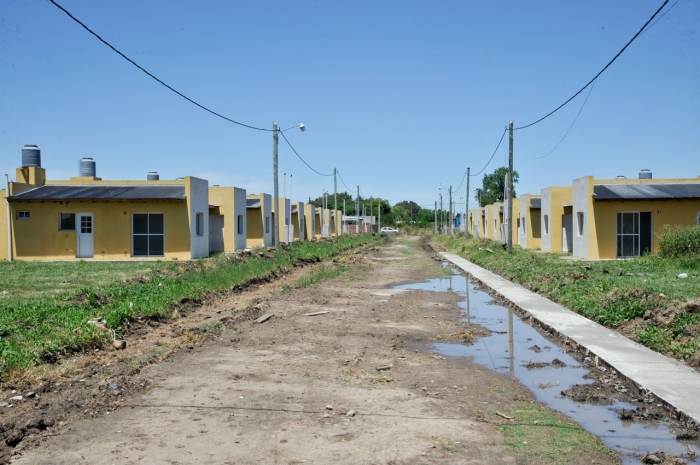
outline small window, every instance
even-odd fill
[[[203,236],[204,234],[204,217],[203,213],[199,212],[197,213],[196,214],[196,235],[199,236]]]
[[[237,218],[237,234],[243,234],[243,215],[238,215]]]
[[[549,217],[548,215],[544,215],[543,217],[544,223],[544,234],[547,235],[548,235]]]
[[[519,230],[521,227],[521,222],[520,218],[517,219],[517,223],[516,225]]]
[[[579,237],[583,236],[584,234],[584,213],[582,212],[577,212],[577,223],[578,227],[577,232]]]
[[[19,220],[29,220],[30,218],[30,212],[28,211],[17,211],[17,213],[16,218]]]
[[[522,223],[521,221],[522,229],[522,233],[525,234],[526,234],[526,218],[522,218]]]
[[[76,227],[75,228],[76,219],[74,213],[60,213],[60,219],[59,230],[64,231],[75,231]]]
[[[497,220],[494,219],[494,232],[497,232],[498,230],[497,224]]]
[[[265,232],[267,235],[270,231],[270,219],[269,217],[265,217]]]

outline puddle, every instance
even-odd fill
[[[465,276],[456,272],[454,275],[433,279],[426,282],[396,286],[395,289],[443,292],[454,291],[464,299],[459,302],[465,321],[477,324],[490,330],[492,335],[479,338],[472,346],[450,343],[434,343],[434,349],[444,355],[472,357],[475,362],[496,371],[512,375],[532,391],[538,401],[565,414],[591,433],[601,438],[608,447],[618,452],[623,464],[639,464],[638,458],[647,452],[664,452],[681,458],[689,463],[700,463],[700,448],[696,445],[675,439],[675,434],[662,424],[629,422],[620,420],[615,410],[624,409],[635,409],[634,405],[616,400],[610,405],[596,405],[576,402],[567,397],[561,395],[561,391],[567,389],[576,384],[592,384],[593,380],[583,378],[589,371],[509,310],[494,303],[491,296],[475,287]],[[530,349],[536,345],[540,352]],[[562,363],[551,363],[556,359]]]

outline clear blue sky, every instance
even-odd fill
[[[490,157],[506,124],[512,119],[517,127],[543,116],[579,89],[610,60],[661,4],[661,0],[592,1],[582,2],[554,1],[227,1],[123,0],[119,1],[59,0],[62,5],[132,59],[186,95],[235,120],[267,128],[276,119],[283,128],[303,121],[308,131],[293,130],[286,133],[301,155],[319,171],[330,173],[336,166],[351,189],[360,184],[363,194],[388,198],[392,204],[407,199],[432,206],[440,185],[457,187],[467,166],[478,172]],[[272,192],[272,134],[244,129],[206,113],[157,84],[103,45],[46,0],[7,0],[0,10],[0,169],[14,178],[24,144],[38,144],[50,180],[76,175],[80,157],[95,157],[99,177],[106,179],[143,179],[148,171],[159,171],[161,179],[189,175],[205,177],[213,184],[235,185],[251,192]],[[515,132],[515,166],[520,174],[519,194],[554,185],[570,185],[573,178],[590,175],[605,179],[650,168],[656,177],[697,177],[700,170],[700,1],[682,0],[635,43],[600,77],[575,126],[559,148],[545,159],[535,161],[559,142],[581,107],[587,91],[554,116],[532,128]],[[304,200],[333,189],[332,178],[322,178],[306,168],[280,139],[280,173],[294,174],[294,200]],[[504,143],[486,173],[502,165],[507,151]],[[464,196],[464,185],[455,198]]]

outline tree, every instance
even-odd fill
[[[482,183],[482,188],[477,188],[475,199],[481,207],[491,204],[504,201],[505,185],[505,178],[508,171],[508,167],[499,167],[491,174],[485,174]],[[513,185],[517,184],[519,179],[519,175],[517,171],[513,171]],[[514,187],[513,192],[513,198],[517,197]]]
[[[409,219],[417,220],[420,210],[421,212],[421,208],[416,202],[404,200],[396,204],[393,208],[399,207],[406,211]]]
[[[352,207],[352,214],[354,214],[355,206],[355,201],[353,197],[349,193],[345,192],[337,192],[337,200],[338,204],[336,209],[342,210],[343,204],[344,199],[348,208],[348,214],[350,214],[350,207]],[[309,203],[317,207],[322,207],[324,204],[324,198],[325,197],[321,196],[309,202]],[[333,208],[334,196],[332,192],[327,195],[328,208]]]

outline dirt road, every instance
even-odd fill
[[[480,329],[460,321],[455,294],[393,290],[395,284],[416,282],[445,273],[417,238],[398,238],[387,247],[338,260],[351,266],[348,272],[312,287],[282,291],[280,283],[266,284],[254,292],[210,302],[182,325],[206,327],[203,338],[161,363],[153,364],[128,377],[129,386],[144,386],[141,393],[130,394],[122,388],[120,378],[99,385],[92,393],[112,400],[86,410],[20,444],[13,453],[12,464],[134,464],[138,463],[197,464],[391,464],[468,463],[519,464],[539,462],[505,446],[494,410],[532,403],[530,393],[515,381],[460,359],[443,358],[429,350],[437,336],[457,333],[478,335]],[[616,463],[608,454],[574,458],[573,463]],[[274,316],[262,323],[253,323],[254,318],[270,313]],[[306,268],[283,281],[289,283],[310,269]]]

